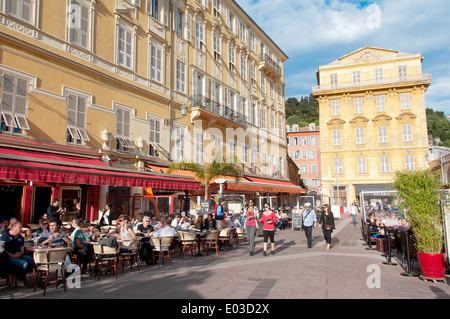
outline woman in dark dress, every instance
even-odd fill
[[[335,228],[334,216],[328,204],[325,204],[319,220],[322,227],[324,238],[327,244],[327,251],[331,250],[330,249],[331,241],[331,236],[332,232]]]

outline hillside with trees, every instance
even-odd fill
[[[297,98],[293,97],[288,98],[285,103],[286,109],[286,124],[289,125],[297,124],[301,127],[307,126],[311,123],[316,123],[314,124],[319,125],[319,117],[318,102],[312,95],[306,96],[300,98],[300,102]]]
[[[446,118],[444,112],[440,111],[435,111],[431,108],[427,108],[426,110],[428,133],[429,136],[430,134],[433,138],[433,144],[439,146],[443,146],[450,147],[450,122]]]

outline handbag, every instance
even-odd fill
[[[332,225],[326,223],[327,218],[325,217],[327,216],[326,213],[324,217],[325,225],[325,229],[329,231],[332,230]]]

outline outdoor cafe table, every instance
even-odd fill
[[[203,230],[201,231],[193,229],[182,230],[184,231],[195,235],[198,240],[198,254],[197,252],[196,256],[203,256],[200,251],[201,245],[201,239],[202,235],[205,235],[211,233],[217,232],[217,230]]]

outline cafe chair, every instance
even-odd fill
[[[166,256],[167,257],[169,258],[170,265],[171,267],[170,247],[172,243],[174,237],[170,237],[167,236],[163,237],[152,237],[150,240],[152,247],[152,258],[154,263],[154,257],[157,256],[158,258],[158,268],[160,267],[161,263],[164,264],[164,260]]]
[[[99,282],[102,274],[103,268],[110,269],[114,272],[116,279],[118,275],[117,269],[118,259],[118,246],[114,247],[105,246],[105,245],[94,244],[94,257],[95,267],[98,277]]]
[[[236,236],[237,246],[239,246],[239,242],[242,241],[244,242],[243,248],[244,247],[246,246],[247,237],[245,232],[245,228],[243,227],[237,227],[236,230]]]
[[[140,270],[139,264],[140,252],[140,243],[141,239],[137,239],[132,241],[131,241],[129,245],[126,247],[122,247],[127,249],[127,251],[123,252],[124,251],[119,251],[119,263],[121,260],[122,264],[122,273],[124,272],[124,268],[125,262],[128,262],[130,269],[132,269],[133,263],[136,262],[138,270],[139,272]]]
[[[49,278],[55,279],[55,288],[57,288],[57,284],[58,278],[62,278],[64,289],[66,292],[66,287],[65,268],[64,264],[66,257],[68,253],[68,248],[55,248],[47,250],[38,251],[40,250],[34,252],[34,259],[36,266],[36,281],[34,291],[35,292],[39,281],[42,279],[44,280],[44,295],[46,294],[46,290]],[[50,273],[54,271],[55,275],[51,277]]]
[[[6,279],[6,284],[9,285],[10,289],[14,289],[14,279],[15,275],[14,271],[14,267],[11,266],[9,262],[9,257],[7,253],[3,252],[0,256],[0,278]]]
[[[204,249],[205,253],[205,256],[208,255],[208,251],[211,249],[213,249],[216,251],[216,255],[219,256],[219,247],[218,243],[219,237],[219,232],[210,232],[212,233],[207,233],[205,238],[202,241],[202,245]]]
[[[185,249],[187,248],[188,249],[190,254],[194,256],[198,243],[196,239],[196,235],[192,233],[179,231],[179,235],[181,239],[181,244],[182,246],[180,250],[180,254],[181,258],[183,258]]]
[[[219,241],[223,243],[228,249],[229,251],[231,248],[231,244],[230,240],[231,232],[234,230],[231,228],[225,228],[227,229],[222,229],[219,233]]]

